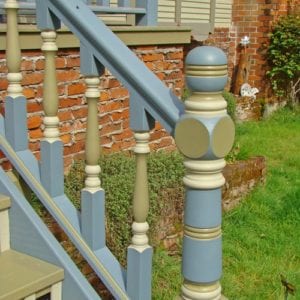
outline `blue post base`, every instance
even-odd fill
[[[127,250],[127,292],[131,300],[151,300],[151,285],[152,263],[152,259],[153,249],[149,246],[141,252],[131,246]]]
[[[95,192],[91,192],[87,190],[83,189],[81,193],[81,229],[83,237],[91,248],[91,249],[95,251],[104,247],[105,245],[105,193],[102,189]]]
[[[41,159],[40,164],[41,182],[44,187],[47,191],[52,197],[56,197],[62,195],[64,192],[64,176],[63,169],[64,171],[63,158],[63,145],[61,141],[50,142],[48,141],[41,141]]]
[[[23,96],[15,98],[10,97],[6,97],[5,104],[5,134],[7,139],[14,150],[17,151],[25,150],[28,148],[27,129],[27,119],[26,98]]]

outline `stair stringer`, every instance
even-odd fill
[[[83,300],[95,300],[101,299],[78,269],[65,251],[57,241],[21,193],[0,167],[0,193],[7,195],[11,198],[11,207],[9,211],[10,225],[10,240],[11,248],[15,250],[40,259],[58,266],[64,269],[64,277],[62,291],[62,299]]]

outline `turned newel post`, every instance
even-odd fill
[[[227,60],[225,55],[219,48],[205,46],[195,48],[186,57],[186,82],[192,94],[185,102],[185,113],[178,122],[175,129],[175,138],[178,149],[184,156],[185,175],[183,180],[186,188],[184,223],[182,274],[184,279],[181,291],[181,299],[221,299],[221,287],[219,281],[221,277],[222,269],[221,217],[221,188],[225,181],[221,172],[225,165],[224,157],[231,149],[234,139],[234,125],[226,111],[226,102],[222,96],[222,92],[227,82]]]

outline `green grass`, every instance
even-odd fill
[[[223,222],[223,276],[222,280],[223,292],[229,299],[284,299],[284,291],[280,279],[280,274],[284,275],[297,289],[295,296],[290,296],[291,299],[300,299],[300,111],[292,111],[285,109],[275,114],[269,119],[264,121],[244,123],[237,126],[237,138],[238,144],[244,156],[264,155],[267,159],[267,180],[265,185],[257,187],[243,202],[240,206],[224,215]],[[157,249],[154,258],[154,272],[153,279],[154,299],[172,299],[179,293],[180,279],[176,274],[180,271],[180,259],[176,257],[169,257],[162,249]]]

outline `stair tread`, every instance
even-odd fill
[[[64,270],[47,262],[13,250],[9,250],[1,253],[0,258],[0,300],[5,300],[20,299],[51,286],[56,283],[63,280],[64,276]]]

